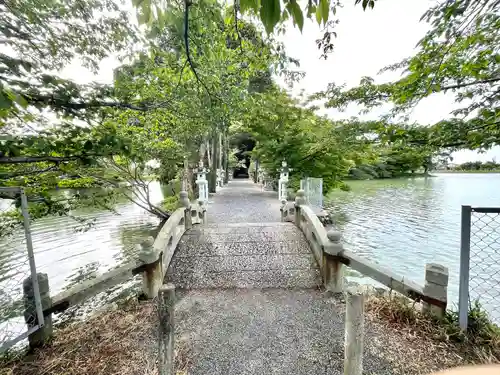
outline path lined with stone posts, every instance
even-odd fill
[[[252,374],[342,374],[344,351],[344,305],[341,298],[332,296],[322,289],[322,282],[317,263],[301,231],[291,223],[280,223],[280,203],[275,192],[263,191],[261,187],[248,180],[234,180],[210,197],[207,209],[207,224],[190,229],[180,241],[164,281],[175,284],[178,299],[175,307],[176,351],[183,361],[189,361],[188,373],[195,375],[220,374],[229,375]],[[364,362],[370,374],[392,374],[391,365],[379,354],[385,345],[380,339],[370,340],[375,335],[368,326]]]

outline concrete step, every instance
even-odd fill
[[[292,223],[237,223],[215,224],[194,227],[183,236],[177,248],[166,276],[166,280],[173,283],[179,288],[191,289],[202,288],[313,288],[321,284],[317,263],[302,233]]]

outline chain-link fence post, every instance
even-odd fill
[[[0,270],[0,353],[12,347],[17,343],[28,338],[30,343],[37,332],[47,322],[43,314],[43,302],[40,293],[40,287],[36,269],[31,233],[31,220],[28,208],[28,202],[23,187],[0,187],[1,191],[9,198],[2,202],[0,216],[2,228],[2,253],[3,259]],[[20,201],[21,222],[18,221],[17,209],[14,203]],[[16,244],[25,242],[27,248],[19,253]],[[50,302],[47,285],[46,301]],[[16,230],[22,225],[24,230]]]
[[[460,251],[459,298],[459,325],[462,330],[466,330],[468,325],[469,297],[470,248],[471,228],[471,216],[472,210],[471,206],[462,205],[461,212],[461,228]]]
[[[39,325],[43,325],[44,320],[43,317],[42,303],[41,301],[37,275],[32,241],[31,232],[31,226],[29,213],[28,208],[28,203],[26,195],[23,188],[20,189],[21,203],[21,209],[23,217],[24,231],[25,232],[26,244],[29,262],[34,298],[36,311],[36,315]]]
[[[487,314],[492,323],[496,324],[500,323],[500,281],[500,207],[471,207],[470,242],[470,254],[468,286],[469,296],[469,309],[479,310]]]

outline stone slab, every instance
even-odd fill
[[[216,256],[221,255],[233,256],[248,255],[265,255],[288,254],[312,254],[305,240],[295,241],[279,241],[259,242],[255,241],[251,242],[245,242],[243,247],[241,243],[229,242],[217,242],[213,243],[193,242],[183,238],[178,246],[179,256],[183,257],[202,256],[212,255]]]
[[[296,241],[302,239],[304,234],[297,229],[293,231],[277,232],[279,231],[266,231],[242,233],[220,233],[209,231],[211,232],[203,232],[198,235],[191,234],[190,236],[195,238],[200,242],[237,242],[235,243],[261,241],[259,242],[274,241]]]
[[[209,256],[187,257],[178,257],[172,263],[172,268],[179,268],[178,272],[182,272],[182,269],[188,271],[194,269],[199,269],[211,272],[232,272],[258,270],[293,269],[302,269],[306,270],[316,268],[316,261],[312,254],[307,255],[297,254],[280,254],[276,255],[267,255],[235,256],[231,257],[225,256]]]
[[[208,289],[255,289],[276,288],[291,289],[314,288],[319,288],[322,283],[320,274],[318,270],[288,269],[276,269],[252,271],[214,272],[204,271],[200,269],[193,269],[192,272],[186,272],[183,274],[167,272],[166,281],[175,284],[177,288],[184,289],[195,289],[199,290]]]

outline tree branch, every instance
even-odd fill
[[[239,0],[234,0],[234,13],[235,29],[237,34],[239,45],[239,47],[242,54],[243,52],[241,35],[239,31],[238,24],[238,18],[239,4]]]
[[[148,110],[161,108],[165,103],[154,105],[143,103],[136,105],[130,103],[106,101],[99,101],[95,100],[87,102],[73,102],[52,96],[45,95],[21,94],[30,104],[40,103],[56,107],[65,108],[76,110],[95,108],[103,107],[116,108],[129,109],[139,111],[148,111]]]
[[[462,88],[471,86],[479,84],[491,83],[495,82],[500,81],[500,77],[493,77],[493,78],[482,80],[474,81],[466,83],[446,86],[441,87],[440,90],[441,91],[445,90]]]
[[[210,91],[204,82],[200,78],[195,68],[191,57],[189,45],[189,8],[192,4],[191,0],[185,0],[184,23],[184,42],[186,51],[186,55],[187,61],[197,80],[204,88],[210,98],[210,102],[212,102],[212,95]]]
[[[0,157],[0,164],[20,164],[27,163],[48,162],[59,163],[61,162],[72,161],[89,157],[94,157],[99,155],[79,155],[63,157],[47,156],[28,156],[6,157],[4,156]]]

